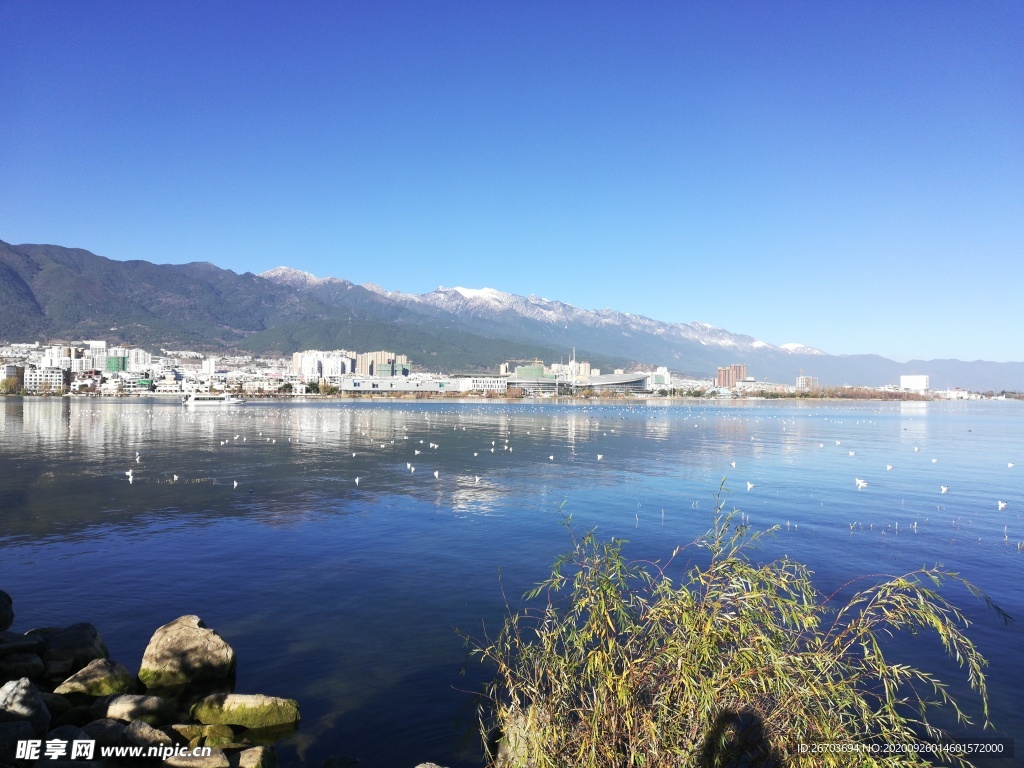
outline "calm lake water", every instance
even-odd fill
[[[485,677],[456,630],[478,636],[501,625],[505,595],[514,605],[570,544],[558,508],[572,514],[576,526],[629,540],[627,556],[662,560],[710,528],[715,493],[725,477],[727,505],[744,511],[754,528],[782,527],[751,556],[766,561],[786,553],[811,567],[818,589],[829,593],[858,575],[902,572],[937,563],[963,574],[1018,620],[1009,626],[962,589],[948,592],[974,622],[969,632],[987,659],[994,735],[1017,736],[1017,761],[988,761],[991,766],[1018,764],[1024,754],[1023,667],[1024,587],[1024,404],[1013,402],[939,403],[843,403],[745,402],[699,405],[454,402],[279,402],[207,410],[142,400],[8,398],[0,401],[0,586],[14,597],[17,630],[89,620],[99,627],[113,658],[136,670],[153,629],[182,614],[197,613],[232,644],[239,656],[236,690],[292,697],[302,704],[302,729],[280,750],[286,762],[318,765],[330,755],[357,758],[362,768],[409,766],[428,759],[453,768],[480,764],[471,695]],[[926,667],[946,679],[971,714],[980,711],[960,669],[943,657],[938,639],[927,635],[893,644],[894,657]],[[981,735],[979,725],[956,732]]]

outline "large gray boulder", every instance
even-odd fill
[[[151,747],[149,746],[173,746],[173,742],[170,736],[141,720],[134,720],[126,727],[121,739],[121,746]]]
[[[295,700],[262,695],[226,694],[214,694],[203,699],[193,706],[191,714],[194,719],[205,724],[222,724],[243,726],[247,728],[259,729],[298,724],[300,718],[298,704]]]
[[[47,662],[70,662],[71,666],[70,673],[77,672],[95,659],[104,659],[110,657],[107,649],[96,627],[89,623],[79,623],[46,635],[47,643],[44,659]]]
[[[11,626],[15,615],[13,609],[13,601],[10,595],[4,591],[0,589],[0,631],[5,631]]]
[[[235,666],[235,654],[231,646],[213,630],[207,627],[198,616],[187,614],[157,629],[145,650],[138,678],[149,688],[171,687],[206,681],[218,681],[229,677],[233,674]]]
[[[79,693],[97,697],[118,694],[129,693],[135,688],[135,678],[124,665],[104,659],[95,659],[55,688],[54,693],[63,694]]]
[[[47,733],[51,720],[51,716],[36,687],[26,677],[6,683],[0,689],[0,722],[8,722],[18,720],[28,721],[32,726],[34,732],[40,739]]]
[[[177,718],[177,711],[171,702],[161,697],[146,695],[123,694],[108,697],[98,701],[92,707],[93,714],[98,718],[109,718],[129,722],[140,719],[150,725],[157,726],[173,723]]]

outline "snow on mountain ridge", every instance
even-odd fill
[[[581,325],[604,330],[620,330],[624,333],[638,333],[728,348],[740,353],[744,350],[784,351],[794,354],[825,354],[818,350],[793,344],[786,347],[776,347],[754,338],[700,322],[684,323],[663,322],[644,316],[611,309],[585,310],[563,302],[542,298],[535,295],[523,296],[507,293],[493,288],[439,287],[435,290],[421,294],[409,294],[398,291],[389,291],[368,282],[361,287],[378,295],[407,306],[425,306],[464,317],[474,317],[489,321],[508,322],[524,319],[555,326]],[[320,278],[305,272],[285,267],[280,267],[261,274],[265,278],[300,289],[309,289],[331,282],[348,282],[332,278]]]

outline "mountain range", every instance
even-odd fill
[[[222,269],[207,262],[156,265],[146,261],[116,261],[82,250],[50,245],[11,245],[0,241],[0,341],[108,339],[111,343],[135,344],[154,348],[284,354],[303,349],[386,349],[408,355],[416,369],[429,371],[486,370],[507,359],[567,360],[574,347],[578,358],[606,370],[616,367],[663,365],[678,373],[710,378],[721,364],[744,363],[755,378],[791,383],[800,372],[818,378],[823,385],[878,385],[897,382],[901,373],[929,374],[933,388],[965,387],[976,390],[1024,390],[1024,363],[944,360],[897,362],[875,355],[833,355],[797,344],[775,345],[702,323],[671,323],[609,309],[589,310],[535,296],[520,296],[493,289],[443,288],[423,294],[406,294],[280,267],[258,275]]]

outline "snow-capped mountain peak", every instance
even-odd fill
[[[809,355],[828,355],[824,351],[798,343],[791,342],[780,345],[780,348],[792,354]]]
[[[280,266],[262,273],[259,276],[277,283],[291,286],[297,288],[307,288],[312,287],[336,280],[335,278],[319,278],[310,273],[284,266]]]

